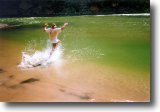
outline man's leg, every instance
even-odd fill
[[[53,52],[56,48],[57,47],[57,43],[52,43],[52,50],[51,50],[49,58],[50,58]]]
[[[49,58],[50,58],[54,51],[58,46],[60,42],[60,41],[56,43],[52,43],[52,50],[51,50]]]

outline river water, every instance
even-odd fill
[[[149,16],[145,17],[138,16],[134,17],[98,16],[100,17],[90,16],[82,16],[80,17],[71,17],[37,18],[9,18],[0,19],[1,23],[9,24],[11,27],[1,29],[0,34],[0,101],[11,102],[53,102],[133,102],[135,101],[146,102],[150,101],[150,45]],[[50,53],[51,47],[46,33],[43,31],[42,26],[47,21],[54,22],[59,26],[65,22],[69,22],[69,26],[58,36],[62,43],[54,53],[49,63],[44,63]],[[40,62],[44,64],[34,67],[29,65],[34,65]],[[25,55],[25,60],[22,59]]]

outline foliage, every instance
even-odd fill
[[[150,1],[148,0],[1,0],[0,3],[0,17],[4,17],[27,16],[46,16],[73,15],[84,15],[103,14],[124,13],[145,13],[150,11]]]

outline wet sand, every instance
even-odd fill
[[[70,61],[64,59],[61,64],[47,67],[39,67],[27,69],[21,69],[16,66],[21,61],[21,47],[16,47],[15,45],[11,44],[5,40],[1,40],[0,48],[4,50],[0,50],[0,101],[3,102],[133,102],[131,101],[138,102],[146,102],[150,101],[150,83],[148,75],[145,77],[138,77],[138,75],[143,75],[143,73],[133,73],[112,68],[108,66],[93,63],[89,62],[76,62],[70,63]]]

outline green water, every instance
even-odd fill
[[[150,70],[150,17],[144,16],[136,16],[132,17],[122,16],[78,16],[73,17],[52,17],[46,18],[48,17],[42,18],[1,18],[0,23],[5,23],[13,25],[19,25],[19,26],[7,29],[0,30],[0,38],[8,40],[14,44],[24,45],[23,50],[29,41],[33,40],[37,42],[38,48],[36,49],[43,49],[46,43],[44,41],[48,39],[47,34],[43,30],[43,26],[45,22],[49,22],[55,23],[59,26],[63,25],[64,22],[68,22],[69,26],[64,30],[64,32],[59,35],[59,39],[62,40],[62,44],[64,48],[64,56],[72,55],[71,52],[73,50],[81,51],[79,56],[77,53],[77,57],[91,62],[106,65],[114,68],[119,68],[125,70],[129,70],[135,72],[141,72],[149,74]]]

